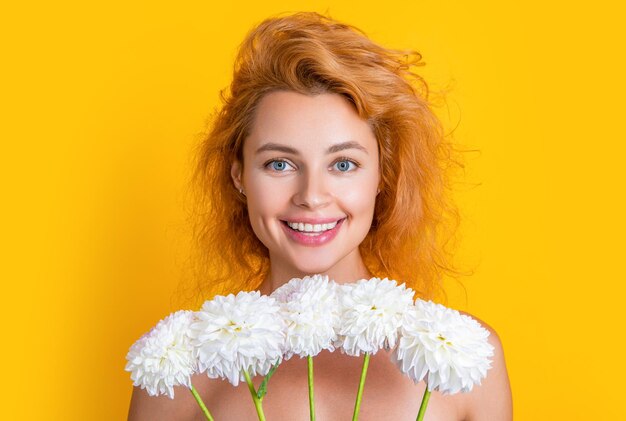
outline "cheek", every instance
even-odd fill
[[[375,199],[378,186],[378,177],[377,173],[365,172],[348,180],[342,181],[340,183],[341,196],[342,195],[350,196],[355,201],[364,203],[374,201]]]
[[[251,221],[253,224],[257,223],[264,218],[270,217],[275,214],[278,209],[279,200],[276,193],[268,194],[267,190],[265,193],[261,191],[256,194],[252,194],[248,195],[247,200],[248,211]]]
[[[377,183],[365,183],[342,190],[339,197],[347,212],[351,213],[354,218],[365,218],[370,219],[373,215],[376,199],[376,195]]]
[[[268,229],[267,218],[271,217],[273,211],[271,208],[271,202],[268,202],[266,196],[261,191],[259,195],[252,192],[247,192],[247,206],[250,224],[254,233],[261,243],[262,243],[269,248],[271,244],[270,240],[271,236]]]
[[[271,183],[266,182],[261,178],[257,178],[246,184],[246,198],[248,211],[251,224],[255,232],[260,239],[265,235],[264,230],[270,229],[266,223],[275,220],[284,212],[285,205],[289,200],[289,196],[288,189],[278,188]]]

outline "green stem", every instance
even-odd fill
[[[266,421],[265,418],[262,407],[262,398],[258,398],[257,393],[247,370],[244,368],[243,373],[245,378],[252,397],[259,420],[260,421]]]
[[[192,384],[190,390],[205,416],[209,421],[214,421],[213,417],[212,416],[202,400],[196,389],[195,389]]]
[[[307,357],[308,375],[309,396],[310,416],[310,420],[315,421],[314,395],[313,376],[313,360],[312,356],[308,355]]]
[[[365,380],[369,363],[370,357],[370,353],[365,353],[360,380],[357,396],[355,404],[353,416],[352,421],[358,421],[358,413],[359,413],[362,396]]]
[[[431,393],[428,389],[427,384],[425,390],[421,404],[416,421],[422,421],[424,417],[428,403]]]

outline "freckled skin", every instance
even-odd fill
[[[269,250],[271,271],[259,290],[267,295],[292,278],[321,273],[340,283],[371,277],[357,248],[370,229],[380,179],[378,150],[375,136],[366,122],[360,119],[350,103],[338,94],[304,95],[292,92],[275,92],[265,96],[260,102],[250,136],[244,141],[243,162],[234,162],[231,173],[235,186],[245,192],[252,227],[256,235]],[[508,421],[512,419],[510,389],[501,344],[494,330],[482,323],[491,332],[490,341],[496,350],[493,365],[486,379],[470,393],[445,396],[435,392],[431,395],[425,419],[429,421]],[[359,420],[415,420],[424,390],[424,382],[416,385],[401,373],[390,360],[388,351],[380,351],[370,359]],[[351,420],[362,365],[362,358],[324,351],[313,359],[317,420]],[[263,405],[267,419],[277,421],[309,421],[306,359],[294,358],[282,363],[270,381]],[[226,381],[210,379],[201,373],[191,380],[216,420],[256,420],[257,416],[245,382],[234,388]],[[145,391],[134,388],[128,420],[204,420],[203,415],[189,391],[179,387],[174,400],[164,397],[149,397]],[[307,247],[293,241],[285,233],[281,221],[299,217],[327,218],[346,218],[336,237],[328,243],[318,247]],[[257,150],[268,142],[290,147],[295,153],[268,151],[257,154]],[[328,147],[347,141],[356,142],[359,147],[328,154]],[[262,379],[257,377],[253,380],[257,388]]]

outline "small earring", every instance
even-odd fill
[[[239,189],[239,193],[243,195],[244,197],[245,195],[245,194],[243,190],[244,189],[240,187]]]

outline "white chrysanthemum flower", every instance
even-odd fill
[[[306,276],[302,279],[294,278],[274,291],[271,295],[280,302],[282,314],[287,326],[287,338],[285,354],[287,360],[295,354],[301,357],[315,356],[325,349],[334,351],[334,342],[337,338],[337,331],[339,324],[339,305],[337,293],[337,285],[326,276],[316,275],[310,277]]]
[[[416,383],[426,378],[428,390],[437,390],[444,394],[453,394],[459,392],[468,392],[486,376],[487,371],[490,367],[494,348],[488,341],[489,332],[472,318],[436,303],[417,300],[414,307],[408,311],[400,332],[401,336],[399,344],[392,357],[396,362],[402,372],[406,374]]]
[[[194,312],[182,310],[174,313],[162,320],[152,329],[133,344],[126,357],[127,361],[125,370],[131,372],[131,377],[133,384],[147,390],[148,394],[152,396],[166,394],[173,399],[174,395],[173,387],[181,385],[191,388],[191,376],[196,370],[196,364],[190,339],[188,335],[190,325],[194,319]]]
[[[247,292],[242,291],[236,295],[218,296],[204,303],[201,310],[196,313],[198,321],[192,324],[190,334],[196,347],[196,352],[200,372],[206,372],[210,378],[225,378],[236,387],[244,379],[243,370],[247,369],[250,375],[266,375],[272,366],[282,360],[285,343],[284,323],[280,315],[280,307],[274,298],[260,295],[259,291]]]
[[[393,348],[396,344],[399,329],[405,312],[413,302],[414,291],[405,287],[405,284],[397,285],[396,281],[386,279],[372,278],[368,280],[360,280],[353,284],[345,284],[341,286],[340,300],[341,318],[337,347],[347,354],[353,356],[359,356],[361,352],[374,354],[381,348]]]

